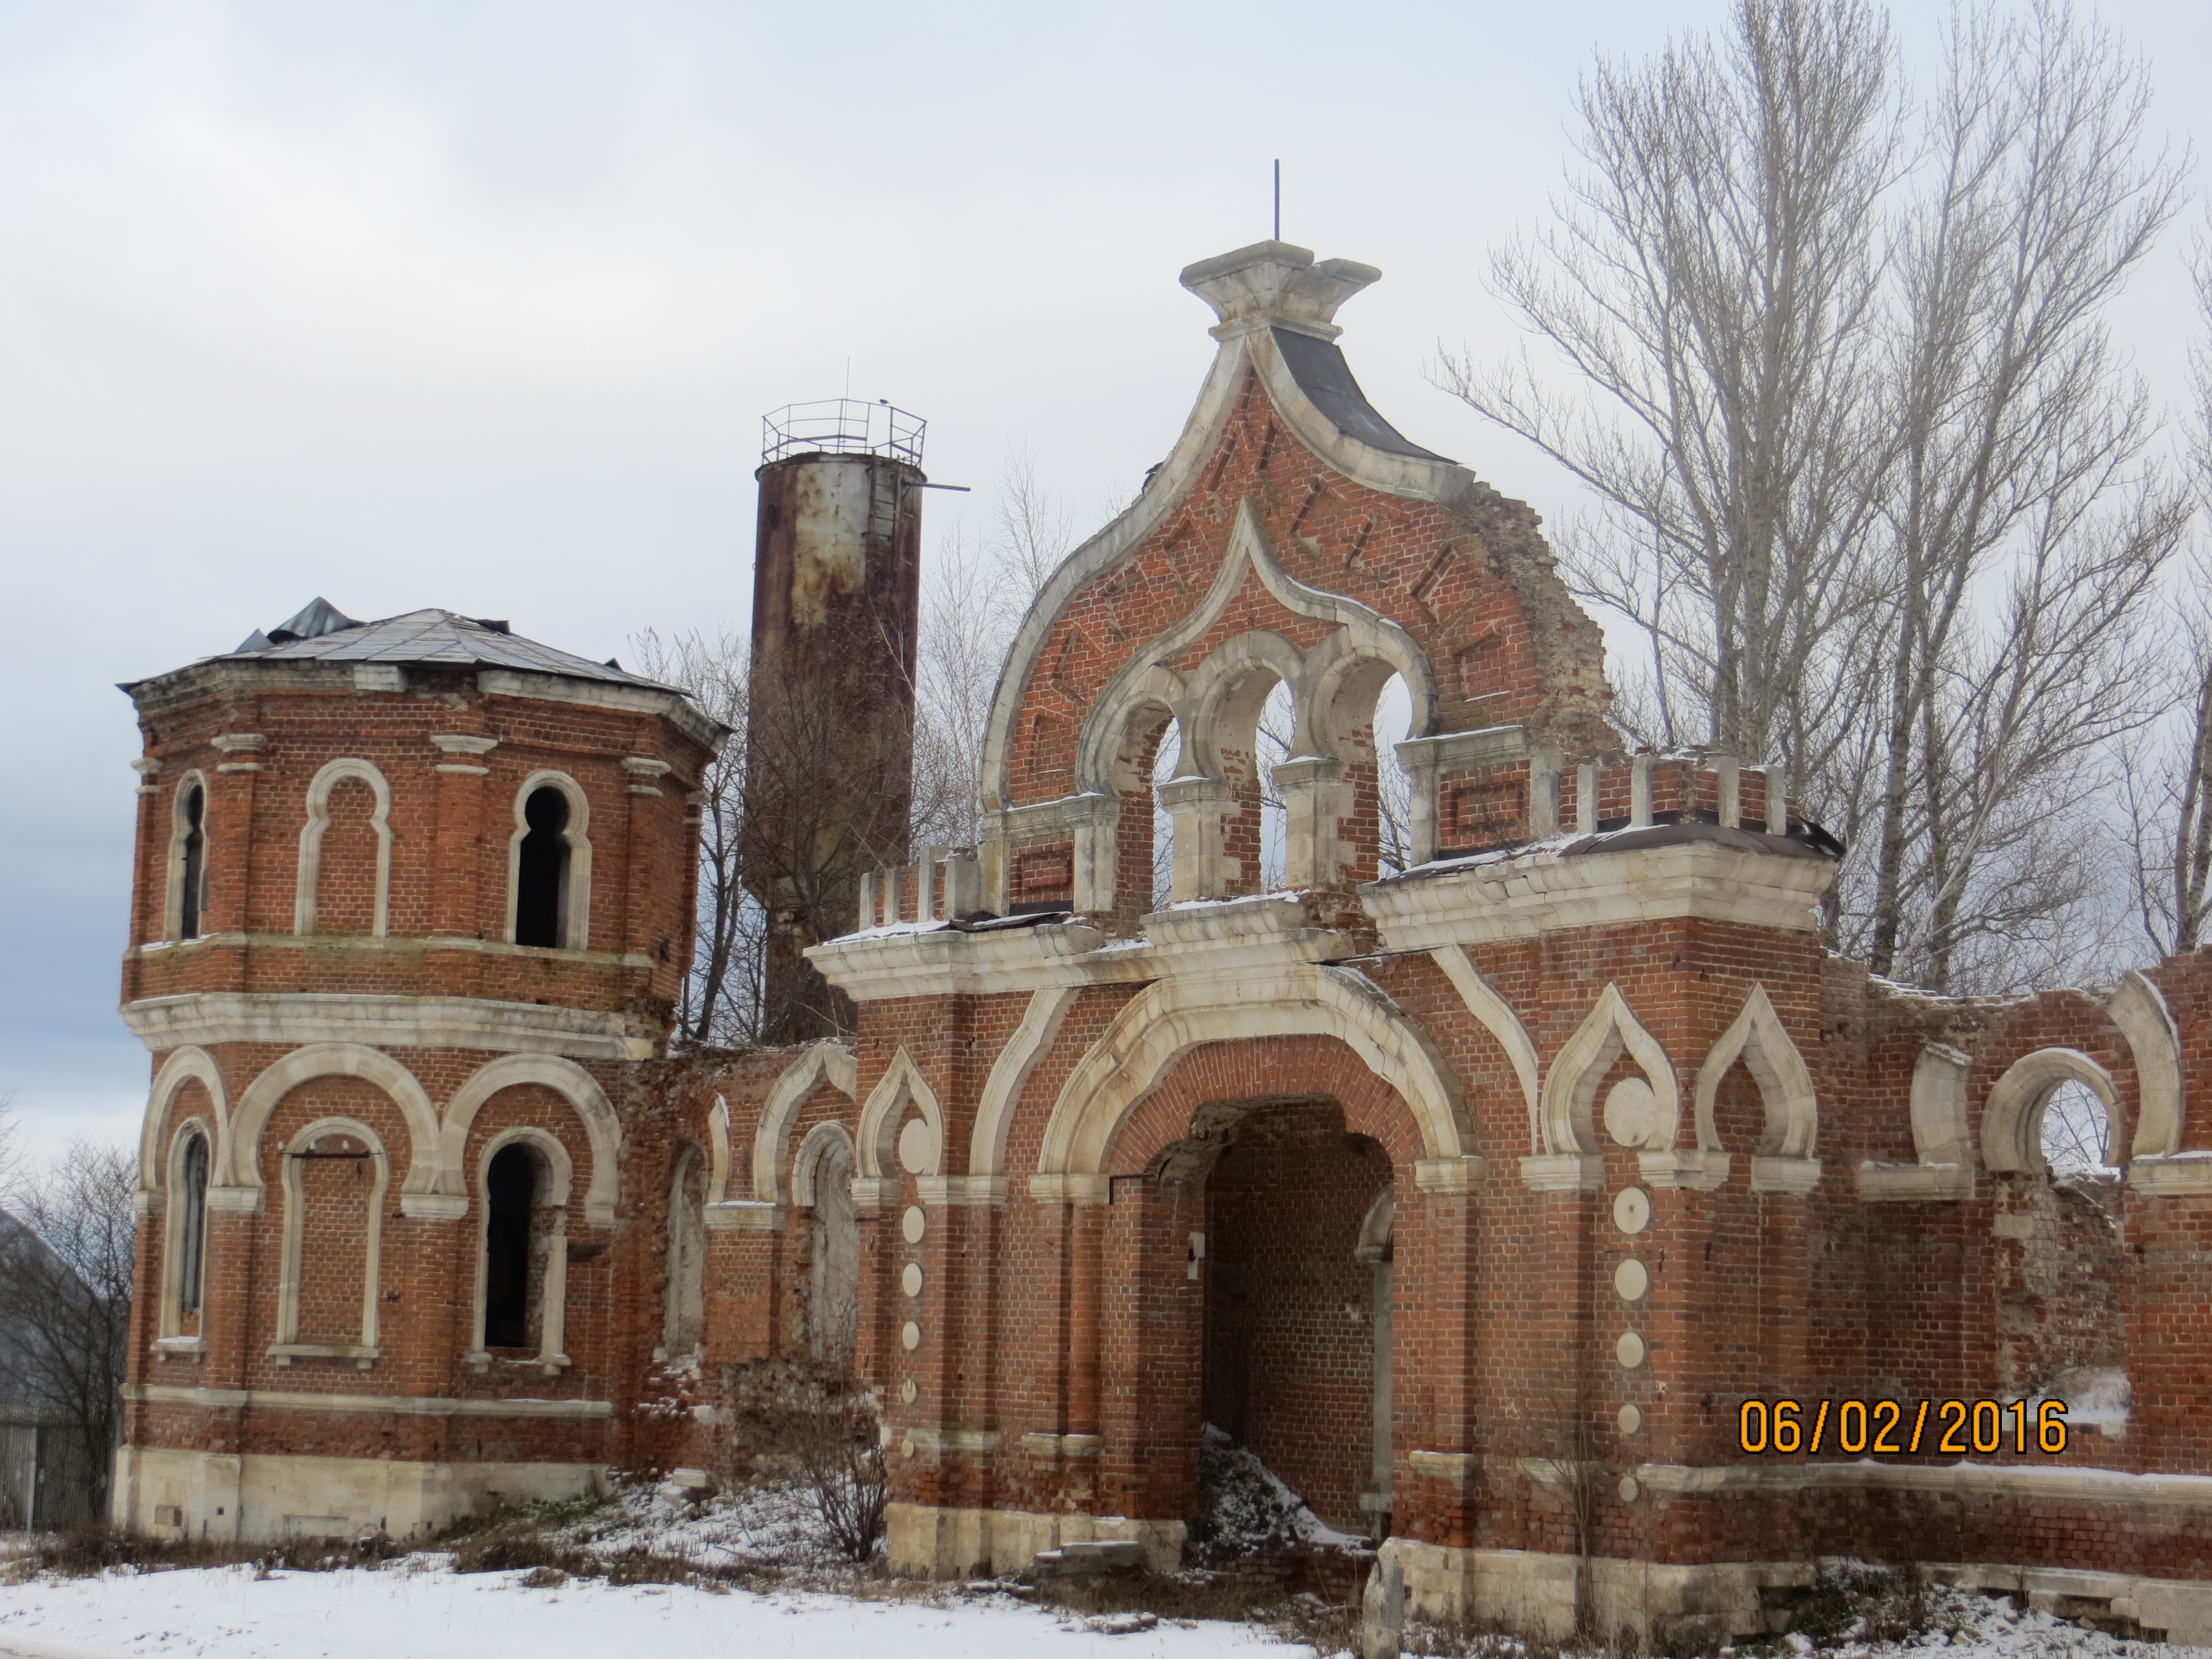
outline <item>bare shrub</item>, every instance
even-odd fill
[[[729,1369],[725,1374],[730,1405],[731,1463],[795,1479],[808,1492],[833,1548],[850,1561],[869,1560],[884,1535],[886,1495],[884,1460],[876,1401],[848,1369],[831,1359],[783,1358]]]

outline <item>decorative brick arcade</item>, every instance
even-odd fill
[[[1266,242],[1183,273],[1218,315],[1216,358],[1182,434],[1137,501],[1055,572],[1022,626],[990,717],[985,842],[862,878],[854,932],[807,954],[858,1013],[850,1041],[670,1060],[665,1036],[690,940],[693,791],[722,733],[678,694],[441,612],[361,628],[306,613],[280,637],[133,687],[147,737],[125,1015],[153,1053],[128,1435],[115,1501],[125,1524],[246,1538],[374,1525],[417,1531],[500,1498],[587,1491],[609,1467],[727,1472],[730,1413],[781,1359],[850,1353],[882,1403],[895,1566],[939,1576],[1012,1568],[1063,1540],[1126,1536],[1170,1566],[1195,1512],[1203,1425],[1237,1434],[1334,1524],[1385,1539],[1418,1608],[1563,1630],[1582,1591],[1607,1629],[1761,1631],[1826,1553],[1917,1560],[2193,1643],[2212,1640],[2212,1127],[2187,1110],[2193,1079],[2212,1074],[2212,967],[2178,958],[2105,988],[1984,1002],[1905,994],[1820,951],[1813,914],[1835,866],[1774,768],[1720,754],[1627,755],[1607,720],[1601,634],[1566,594],[1529,509],[1401,436],[1364,401],[1336,344],[1335,311],[1378,273]],[[2132,1407],[2072,1429],[2065,1450],[1850,1450],[1743,1451],[1743,1401],[1897,1403],[2034,1399],[2086,1370],[2124,1371]],[[1380,878],[1376,699],[1394,675],[1411,700],[1412,868]],[[2069,1083],[2101,1103],[2120,1183],[2054,1184],[2040,1146],[2045,1108]],[[1292,700],[1284,882],[1262,892],[1255,721],[1279,684]],[[1171,903],[1153,905],[1155,805],[1172,817]],[[1182,760],[1156,791],[1153,761],[1172,720]]]

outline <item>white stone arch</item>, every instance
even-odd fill
[[[793,1121],[804,1101],[825,1082],[851,1098],[857,1094],[857,1066],[853,1051],[840,1042],[823,1042],[808,1045],[771,1086],[762,1109],[752,1148],[752,1196],[756,1202],[782,1202],[781,1171]]]
[[[528,799],[541,787],[558,789],[568,802],[568,817],[562,834],[569,851],[562,948],[579,951],[588,948],[592,887],[592,845],[589,838],[590,811],[588,797],[574,778],[556,769],[543,769],[525,777],[512,799],[514,827],[509,841],[504,939],[514,942],[517,924],[520,848],[529,829],[525,815]]]
[[[1293,753],[1297,753],[1296,733],[1308,724],[1303,702],[1304,654],[1287,639],[1270,630],[1251,629],[1219,644],[1189,677],[1188,696],[1190,717],[1184,732],[1178,776],[1200,775],[1234,782],[1224,756],[1224,745],[1241,748],[1255,776],[1258,766],[1256,729],[1265,702],[1278,682],[1291,688],[1294,710]]]
[[[1455,1078],[1422,1035],[1364,975],[1323,964],[1297,963],[1257,966],[1232,978],[1176,976],[1153,981],[1123,1006],[1063,1085],[1046,1128],[1038,1168],[1040,1195],[1059,1196],[1066,1177],[1101,1176],[1123,1122],[1187,1051],[1207,1042],[1314,1036],[1338,1038],[1405,1101],[1420,1133],[1425,1161],[1461,1164],[1472,1152],[1466,1115]]]
[[[376,938],[387,936],[392,836],[389,823],[392,797],[389,783],[379,769],[365,758],[341,757],[324,764],[309,785],[306,799],[307,819],[301,831],[295,882],[295,934],[307,935],[316,932],[321,845],[330,821],[330,796],[339,783],[351,780],[367,783],[375,800],[370,820],[378,837],[372,933]]]
[[[1147,710],[1162,711],[1157,720],[1146,725],[1145,735],[1172,720],[1182,731],[1188,731],[1188,690],[1183,677],[1163,663],[1147,663],[1141,672],[1115,684],[1111,702],[1103,695],[1086,716],[1079,740],[1077,770],[1079,789],[1103,793],[1150,793],[1151,779],[1130,777],[1131,761],[1126,754],[1133,726]]]
[[[2136,1072],[2138,1107],[2131,1152],[2133,1157],[2165,1157],[2181,1152],[2185,1122],[2185,1081],[2178,1026],[2158,987],[2138,970],[2129,970],[2106,1007],[2128,1042]]]
[[[1721,1151],[1715,1120],[1715,1101],[1720,1083],[1740,1058],[1747,1066],[1759,1090],[1765,1109],[1765,1130],[1758,1146],[1746,1150],[1766,1158],[1809,1158],[1814,1155],[1818,1121],[1817,1100],[1808,1068],[1781,1024],[1763,984],[1754,984],[1735,1020],[1714,1044],[1698,1073],[1694,1090],[1694,1122],[1698,1147],[1706,1152]]]
[[[1645,1145],[1658,1151],[1673,1147],[1679,1129],[1680,1112],[1680,1086],[1674,1067],[1662,1046],[1637,1019],[1616,984],[1608,983],[1585,1019],[1554,1059],[1544,1079],[1540,1095],[1540,1117],[1546,1153],[1588,1155],[1600,1151],[1592,1111],[1598,1085],[1625,1048],[1650,1084],[1656,1101],[1655,1127]]]
[[[211,1157],[221,1148],[229,1117],[226,1091],[218,1064],[204,1048],[190,1045],[173,1050],[160,1069],[152,1085],[143,1124],[139,1165],[139,1191],[148,1194],[164,1189],[162,1145],[166,1119],[174,1095],[186,1080],[198,1079],[207,1092],[216,1118],[210,1141]],[[220,1180],[219,1166],[211,1164],[211,1179]]]
[[[1308,653],[1299,699],[1304,741],[1292,751],[1346,761],[1343,733],[1353,722],[1371,726],[1376,702],[1393,674],[1405,679],[1412,705],[1409,736],[1429,733],[1434,720],[1435,679],[1425,654],[1405,629],[1380,617],[1352,619]]]
[[[202,851],[198,906],[202,933],[204,929],[209,848],[212,842],[213,793],[204,772],[194,768],[179,777],[171,795],[170,829],[165,866],[163,939],[174,942],[181,938],[186,841],[190,830],[184,814],[184,804],[195,788],[200,793]]]
[[[334,1115],[317,1120],[301,1129],[287,1146],[282,1172],[283,1200],[276,1334],[270,1354],[281,1358],[295,1357],[301,1346],[299,1318],[304,1244],[305,1197],[299,1154],[323,1137],[337,1133],[363,1139],[370,1149],[374,1178],[364,1241],[362,1300],[356,1342],[328,1347],[317,1344],[313,1352],[318,1357],[372,1359],[377,1357],[380,1276],[380,1234],[391,1164],[381,1139],[366,1125],[349,1116]]]
[[[437,1114],[421,1083],[404,1065],[382,1050],[358,1044],[332,1042],[307,1045],[280,1058],[253,1079],[242,1094],[218,1153],[217,1165],[222,1184],[252,1196],[234,1201],[241,1207],[259,1210],[264,1188],[258,1168],[259,1136],[274,1109],[292,1090],[315,1078],[333,1075],[356,1076],[380,1089],[398,1107],[406,1125],[410,1145],[409,1170],[402,1182],[403,1206],[408,1195],[427,1195],[438,1190],[439,1135]]]
[[[988,1176],[1004,1174],[1006,1146],[1018,1100],[1037,1064],[1054,1046],[1066,1017],[1081,994],[1079,987],[1044,987],[1034,992],[1021,1022],[993,1064],[983,1089],[972,1134],[968,1168],[970,1175]]]
[[[491,1358],[484,1342],[488,1290],[489,1173],[493,1158],[511,1145],[527,1144],[545,1160],[548,1188],[543,1206],[553,1210],[556,1236],[539,1286],[541,1346],[538,1362],[548,1376],[571,1364],[565,1352],[566,1206],[574,1187],[573,1159],[558,1137],[539,1126],[518,1124],[489,1137],[479,1152],[471,1192],[477,1215],[471,1351],[464,1359],[478,1370],[489,1365]]]
[[[590,1226],[611,1226],[617,1216],[620,1121],[599,1082],[576,1061],[554,1055],[520,1054],[501,1056],[483,1066],[461,1085],[447,1103],[440,1151],[437,1191],[465,1199],[467,1189],[462,1185],[466,1146],[475,1116],[490,1097],[506,1088],[531,1083],[548,1087],[565,1098],[575,1110],[586,1133],[592,1164],[585,1195],[585,1223]],[[566,1169],[568,1156],[563,1152],[561,1161]]]
[[[2106,1112],[2109,1127],[2106,1157],[2115,1164],[2126,1162],[2122,1152],[2129,1144],[2116,1087],[2109,1072],[2094,1059],[2075,1049],[2054,1047],[2034,1051],[2016,1060],[1991,1086],[1983,1113],[1982,1142],[1984,1164],[1992,1172],[2048,1172],[2039,1140],[2044,1109],[2059,1085],[2069,1080],[2082,1083],[2097,1094]]]
[[[816,1203],[815,1181],[818,1165],[826,1151],[834,1146],[841,1148],[857,1170],[856,1152],[853,1139],[842,1124],[826,1121],[815,1125],[802,1140],[792,1164],[791,1204],[797,1208],[812,1208]]]
[[[914,1173],[929,1177],[942,1174],[946,1139],[945,1116],[936,1096],[905,1046],[902,1046],[861,1108],[854,1141],[860,1176],[870,1179],[894,1178],[899,1169],[896,1144],[909,1104],[920,1112],[931,1131],[932,1147],[927,1168]]]
[[[1156,671],[1201,641],[1225,611],[1249,574],[1291,615],[1334,623],[1379,655],[1388,652],[1407,681],[1413,708],[1413,735],[1426,735],[1436,717],[1437,690],[1433,669],[1409,632],[1358,600],[1316,589],[1298,581],[1282,567],[1252,499],[1240,501],[1225,553],[1206,594],[1193,611],[1134,653],[1100,692],[1086,720],[1078,750],[1077,793],[1110,791],[1109,765],[1129,713],[1145,699],[1136,688],[1154,678]],[[1030,636],[1041,611],[1034,611],[1001,678],[987,739],[985,780],[990,805],[1002,807],[1011,768],[1012,726],[1030,671],[1023,653],[1042,653],[1051,617]],[[1169,704],[1180,719],[1194,700],[1187,692],[1183,702]],[[1183,720],[1186,750],[1191,744],[1191,721]]]

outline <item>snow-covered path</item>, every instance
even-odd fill
[[[1059,1615],[1009,1601],[939,1607],[912,1601],[870,1601],[819,1595],[714,1594],[685,1587],[614,1587],[581,1580],[556,1589],[522,1589],[515,1573],[465,1575],[388,1569],[283,1574],[258,1582],[248,1566],[36,1582],[0,1588],[0,1653],[33,1659],[131,1659],[209,1655],[228,1659],[494,1659],[519,1652],[539,1659],[759,1659],[877,1652],[917,1659],[1003,1654],[1062,1659],[1224,1659],[1233,1650],[1295,1654],[1238,1623],[1173,1624],[1119,1637],[1066,1627]]]

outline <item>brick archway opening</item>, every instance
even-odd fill
[[[1206,1176],[1203,1268],[1201,1409],[1204,1421],[1251,1452],[1333,1528],[1364,1534],[1388,1518],[1388,1409],[1376,1402],[1389,1386],[1389,1263],[1363,1246],[1363,1227],[1393,1182],[1389,1155],[1374,1139],[1346,1131],[1341,1104],[1328,1098],[1251,1103],[1237,1111]],[[1384,1425],[1377,1459],[1377,1416]]]

